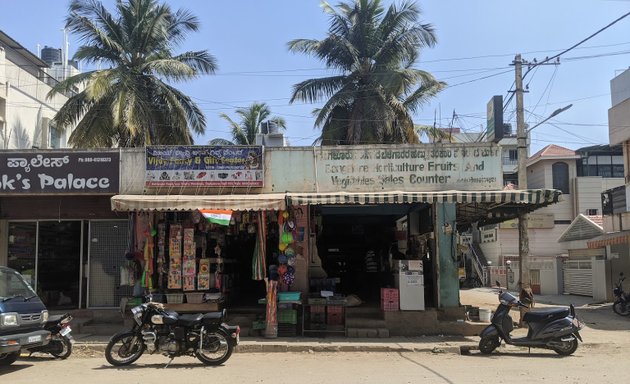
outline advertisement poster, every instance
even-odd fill
[[[146,146],[146,163],[145,186],[150,187],[174,186],[181,187],[216,187],[223,186],[246,187],[262,187],[264,180],[263,157],[263,150],[261,146]]]

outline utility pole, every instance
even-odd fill
[[[515,69],[515,85],[516,107],[517,131],[517,149],[518,181],[518,189],[523,190],[527,189],[527,174],[526,170],[527,152],[527,137],[525,128],[524,113],[522,66],[521,55],[517,54],[514,61]],[[529,261],[528,257],[529,251],[528,224],[528,213],[521,209],[518,213],[519,255],[519,281],[521,284],[521,289],[530,289],[531,279],[530,281]]]

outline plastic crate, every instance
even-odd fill
[[[397,300],[382,300],[381,303],[381,309],[384,311],[399,311],[399,301]]]
[[[311,297],[309,298],[308,299],[308,304],[315,305],[325,305],[326,303],[326,298],[316,297],[318,298]]]
[[[325,324],[326,320],[326,314],[322,312],[323,313],[310,313],[309,316],[309,322],[312,324]]]
[[[301,292],[299,291],[291,292],[293,291],[289,291],[285,292],[278,292],[277,296],[279,301],[295,301],[300,300]]]
[[[153,303],[154,302],[161,303],[165,303],[164,302],[165,299],[163,294],[157,293],[153,293],[151,295]]]
[[[197,292],[195,293],[186,293],[186,299],[187,303],[196,304],[198,304],[203,303],[204,293],[202,292]]]
[[[283,310],[279,310],[277,314],[277,319],[278,323],[289,324],[297,324],[297,310],[289,309],[285,309]]]
[[[343,314],[341,313],[328,313],[327,318],[327,324],[330,325],[343,325]]]
[[[326,307],[325,305],[312,305],[309,307],[310,313],[325,313]]]
[[[391,301],[400,299],[399,298],[399,290],[394,288],[381,288],[381,300],[386,300]]]
[[[175,294],[165,294],[166,298],[166,302],[172,304],[179,304],[183,303],[183,299],[184,295],[182,293],[179,293]]]
[[[127,303],[127,305],[134,306],[135,306],[139,305],[143,303],[143,299],[141,298],[137,298],[133,297],[135,298],[130,298]]]
[[[343,312],[344,307],[342,306],[331,305],[327,306],[327,313],[330,314],[342,314]]]

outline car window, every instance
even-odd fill
[[[0,298],[11,297],[20,295],[22,296],[29,297],[35,295],[33,290],[26,282],[19,273],[11,270],[0,269]]]

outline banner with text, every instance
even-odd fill
[[[322,147],[316,151],[316,172],[319,191],[340,191],[363,192],[385,190],[426,191],[459,190],[497,190],[502,188],[501,148],[496,145],[479,143],[478,145],[462,144],[432,144],[389,146],[363,146],[359,147],[347,146]]]
[[[0,152],[0,194],[49,193],[83,194],[88,193],[105,193],[114,194],[119,192],[119,152],[42,151],[34,152]]]
[[[248,187],[262,187],[264,183],[262,146],[146,146],[146,167],[145,186],[150,187],[172,186],[187,187],[202,187],[225,186]]]

